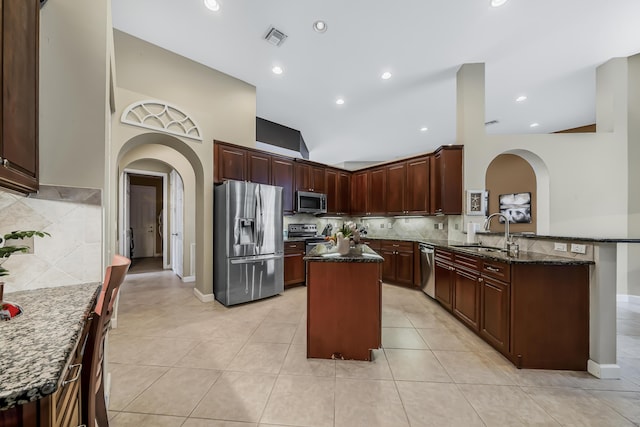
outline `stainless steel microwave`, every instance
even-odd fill
[[[326,194],[320,193],[297,191],[296,194],[296,202],[295,204],[296,212],[299,213],[322,214],[327,212]]]

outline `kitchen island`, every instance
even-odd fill
[[[355,245],[344,255],[327,249],[319,244],[304,259],[307,265],[307,358],[371,360],[371,350],[381,348],[381,266],[384,259],[366,245]]]
[[[5,301],[20,304],[24,313],[8,321],[0,321],[0,425],[48,425],[79,425],[79,381],[82,346],[80,342],[85,331],[85,323],[94,306],[100,287],[99,282],[85,284],[16,292],[5,295]]]

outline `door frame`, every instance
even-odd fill
[[[162,247],[163,269],[170,269],[171,265],[168,262],[168,226],[167,222],[168,196],[168,173],[141,170],[128,168],[124,168],[119,179],[119,205],[118,224],[120,231],[119,245],[120,253],[127,253],[128,249],[126,245],[128,241],[127,234],[129,231],[129,220],[130,210],[129,201],[127,196],[129,189],[124,186],[129,184],[129,174],[153,176],[162,177],[162,198],[163,202],[162,217]]]

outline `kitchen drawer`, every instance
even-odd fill
[[[304,241],[301,241],[297,242],[285,242],[284,245],[284,250],[285,254],[289,253],[293,253],[304,252],[306,243]]]
[[[458,254],[455,254],[455,266],[470,269],[475,271],[479,271],[480,269],[481,260],[477,257]]]
[[[486,276],[492,277],[500,280],[504,282],[510,282],[510,265],[506,263],[497,261],[493,261],[483,260],[482,265],[482,274]]]
[[[455,255],[451,252],[446,251],[441,249],[436,249],[435,252],[435,259],[438,261],[445,263],[453,264],[454,256]]]
[[[381,240],[381,250],[401,251],[404,252],[413,252],[413,242],[402,241],[388,240]]]

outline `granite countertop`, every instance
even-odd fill
[[[25,313],[8,321],[0,321],[0,410],[5,410],[17,405],[37,400],[56,391],[75,348],[87,316],[92,308],[100,287],[99,282],[85,284],[33,290],[5,294],[5,302],[15,303],[21,306]]]
[[[303,258],[305,261],[324,262],[346,262],[369,263],[380,263],[384,261],[383,257],[379,255],[366,244],[359,244],[350,248],[348,253],[344,255],[340,254],[335,246],[328,250],[325,245],[318,245],[313,249]]]
[[[476,256],[485,259],[504,262],[512,264],[524,263],[531,264],[564,265],[588,265],[595,264],[594,261],[541,253],[533,252],[520,251],[517,256],[511,256],[507,253],[503,251],[486,251],[475,249],[471,245],[464,242],[448,240],[430,240],[402,238],[386,239],[369,238],[369,240],[394,240],[415,242],[427,244],[445,250]]]

